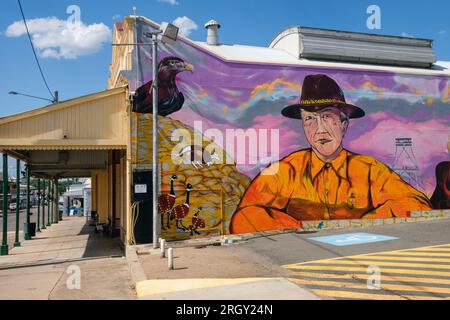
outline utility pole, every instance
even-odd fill
[[[158,96],[158,56],[157,52],[158,48],[158,43],[157,34],[152,34],[152,57],[153,87],[153,133],[152,132],[153,140],[153,181],[152,185],[153,185],[152,191],[153,191],[152,197],[153,203],[153,248],[158,248],[158,240],[160,236],[161,226],[160,227],[161,222],[160,217],[158,210],[158,140],[158,105],[159,101]]]
[[[14,91],[10,91],[9,94],[12,95],[16,95],[28,97],[30,98],[42,100],[52,102],[50,103],[55,104],[59,103],[59,91],[54,91],[54,95],[52,98],[54,99],[49,99],[32,95],[21,93]]]
[[[153,248],[158,248],[159,246],[158,239],[160,238],[161,230],[161,217],[158,211],[158,204],[157,206],[159,184],[158,183],[158,121],[158,103],[159,105],[158,90],[158,41],[165,43],[173,43],[177,40],[179,29],[172,24],[163,22],[161,25],[160,29],[149,32],[145,32],[144,35],[152,38],[152,77],[153,95],[152,100],[153,124],[152,139],[153,137],[152,180],[152,200],[153,204],[152,209],[153,226],[152,235]],[[149,43],[141,43],[137,44],[129,43],[124,43],[120,44],[113,44],[113,46],[127,46],[134,45],[138,46],[143,45],[149,45]]]

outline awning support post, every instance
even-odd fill
[[[37,232],[42,232],[41,229],[41,208],[40,209],[41,203],[41,179],[39,178],[37,184],[37,222]]]
[[[30,231],[30,213],[31,215],[30,208],[30,165],[28,164],[27,163],[25,173],[26,171],[26,226],[24,229],[24,239],[27,240],[31,240]]]
[[[42,193],[41,197],[42,201],[42,225],[41,230],[46,229],[45,217],[45,213],[46,193],[46,181],[47,180],[43,179]]]
[[[8,157],[6,153],[4,153],[3,156],[3,202],[3,231],[2,244],[0,248],[0,256],[4,256],[9,254],[8,253],[7,230],[8,229],[7,224],[8,218],[7,220],[8,214],[8,191],[9,187],[8,180]]]
[[[16,162],[16,212],[15,221],[16,219],[15,232],[15,238],[14,247],[20,247],[21,245],[19,238],[19,233],[20,213],[20,202],[21,204],[20,197],[20,171],[21,163],[19,159],[17,159]]]
[[[48,182],[47,203],[47,226],[50,227],[51,225],[51,218],[50,214],[51,210],[51,180],[48,181]]]

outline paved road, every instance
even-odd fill
[[[326,230],[314,233],[292,233],[256,239],[251,240],[241,246],[270,259],[276,264],[281,265],[303,262],[321,259],[335,258],[350,255],[362,254],[383,251],[397,250],[411,248],[444,244],[450,243],[450,219],[420,222],[388,225],[362,229],[330,230]],[[389,241],[339,247],[334,245],[317,242],[312,240],[312,238],[326,236],[359,232],[370,233],[395,237],[399,239]]]
[[[16,215],[15,211],[8,211],[8,244],[11,248],[13,245],[15,240],[16,220]],[[26,220],[26,210],[21,210],[19,218],[19,232],[20,241],[23,241],[23,227]],[[37,220],[37,207],[33,207],[31,210],[32,215],[30,217],[30,221],[35,224]],[[4,215],[0,214],[0,242],[2,238],[2,234],[3,216]],[[45,220],[47,223],[47,214]],[[42,219],[42,212],[41,217]]]
[[[15,231],[16,223],[16,215],[15,211],[9,211],[8,214],[8,231]],[[21,231],[23,228],[23,224],[26,220],[26,210],[21,210],[20,213],[19,227]],[[32,215],[30,216],[31,222],[36,222],[36,215],[37,209],[36,207],[31,209],[31,211]],[[0,215],[0,230],[3,223],[3,217],[4,216]],[[1,234],[1,229],[0,232]]]
[[[308,288],[314,293],[322,297],[342,299],[409,300],[444,299],[450,299],[450,244],[444,245],[384,252],[373,254],[351,256],[335,259],[327,259],[283,266],[292,272],[290,280]]]
[[[351,299],[431,299],[450,298],[450,220],[436,220],[433,221],[380,226],[366,229],[360,229],[325,231],[309,234],[287,234],[270,237],[254,239],[239,246],[241,251],[245,250],[263,256],[275,265],[281,266],[290,272],[290,280],[324,298]],[[359,232],[390,236],[398,239],[380,242],[343,246],[337,246],[314,241],[313,238]],[[381,272],[381,284],[367,272]],[[367,279],[371,280],[368,288]]]

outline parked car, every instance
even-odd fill
[[[20,201],[19,210],[26,209],[26,203],[25,199],[24,199]],[[13,211],[17,210],[16,209],[16,201],[12,201],[9,205],[9,209]]]

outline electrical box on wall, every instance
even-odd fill
[[[142,201],[147,201],[152,199],[152,171],[140,171],[133,173],[133,202]]]
[[[151,243],[153,236],[153,210],[152,187],[152,171],[137,171],[133,173],[133,179],[132,202],[134,203],[139,202],[137,210],[136,221],[134,227],[134,232],[136,243],[141,244]]]

